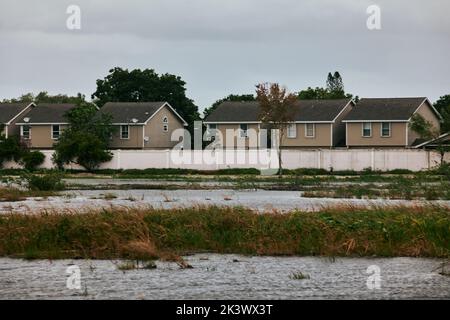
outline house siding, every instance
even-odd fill
[[[120,139],[120,125],[117,125],[117,128],[113,135],[110,145],[111,149],[169,149],[175,146],[179,142],[172,142],[171,139],[172,132],[177,129],[183,129],[184,127],[182,121],[173,113],[169,107],[166,106],[158,111],[146,125],[137,125],[129,124],[129,139]],[[163,132],[163,118],[167,115],[169,128],[168,132]],[[149,141],[145,142],[144,137],[148,137]]]
[[[416,113],[421,115],[424,119],[432,123],[434,127],[435,128],[439,130],[440,130],[440,120],[433,111],[431,107],[427,101],[425,101],[418,109]],[[412,145],[416,139],[420,138],[420,137],[416,132],[412,130],[408,127],[408,145]]]
[[[282,141],[282,146],[286,148],[301,147],[306,147],[310,148],[317,147],[331,147],[332,145],[331,137],[332,133],[332,123],[315,123],[315,133],[314,137],[307,137],[305,132],[306,128],[306,124],[296,124],[297,132],[296,138],[288,138],[286,131],[286,135]]]
[[[351,123],[347,123],[347,145],[350,147],[397,147],[406,145],[406,122],[391,122],[391,133],[390,137],[381,137],[381,122],[372,122],[372,137],[362,137],[362,122],[353,122]]]
[[[57,141],[51,138],[52,132],[52,125],[30,125],[30,140],[24,140],[28,144],[30,148],[38,149],[51,149]],[[67,126],[65,125],[60,125],[60,135]],[[20,133],[20,126],[16,126],[19,128],[19,135]]]

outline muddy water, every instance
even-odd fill
[[[254,190],[241,191],[227,190],[115,190],[111,191],[91,190],[83,190],[79,191],[64,191],[64,196],[52,197],[45,199],[29,199],[25,201],[11,202],[0,202],[0,213],[38,211],[44,209],[72,209],[79,210],[83,208],[97,208],[114,206],[123,207],[149,207],[164,208],[185,207],[201,205],[236,206],[248,207],[262,212],[271,210],[288,211],[294,209],[313,211],[318,210],[326,206],[346,205],[357,206],[366,206],[370,205],[383,206],[393,206],[400,205],[413,206],[426,204],[426,201],[388,200],[340,199],[318,198],[303,198],[301,192],[295,191],[276,191]],[[432,201],[432,203],[443,205],[450,207],[450,201]]]
[[[443,299],[450,299],[450,277],[441,275],[438,267],[442,261],[433,259],[397,258],[368,259],[362,258],[339,258],[333,261],[329,259],[312,257],[249,257],[229,255],[203,254],[185,257],[194,268],[181,270],[176,264],[159,262],[156,269],[123,271],[118,270],[117,262],[111,261],[66,260],[56,261],[27,261],[2,258],[0,262],[0,299],[7,299],[404,299],[408,298]],[[70,276],[66,269],[74,264],[80,268],[81,280],[81,289],[67,289],[67,281]],[[366,273],[369,266],[378,266],[380,272],[379,279],[380,288],[368,287],[367,281],[370,274]],[[299,272],[308,275],[309,279],[298,280],[292,279],[291,274]],[[378,283],[369,280],[369,284]]]

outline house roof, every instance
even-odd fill
[[[436,138],[430,140],[426,140],[416,141],[418,142],[412,145],[416,148],[429,147],[433,148],[440,144],[445,145],[449,145],[450,147],[450,132],[446,132],[448,133],[445,133]]]
[[[186,126],[187,124],[184,119],[171,107],[169,103],[165,102],[108,102],[99,110],[103,113],[110,114],[112,117],[112,123],[119,124],[126,124],[131,123],[140,124],[144,124],[150,119],[161,109],[165,106],[167,106],[173,111],[175,115],[179,117]],[[132,121],[135,119],[137,121]]]
[[[299,122],[333,122],[340,113],[351,101],[351,99],[336,99],[334,100],[298,100],[294,106],[295,110],[294,115],[294,121]],[[259,122],[260,110],[259,102],[255,101],[249,102],[238,102],[228,101],[220,104],[205,120],[206,123],[210,123],[221,122],[225,123],[230,122],[237,122],[241,123],[250,122]]]
[[[28,103],[0,103],[0,123],[5,124],[9,123],[11,121],[22,112],[31,104],[27,102]]]
[[[28,113],[20,117],[17,124],[64,124],[69,123],[65,116],[68,111],[76,107],[76,104],[43,103],[32,107],[32,108]],[[25,117],[29,119],[28,122],[24,121]]]
[[[365,98],[360,100],[356,105],[343,119],[344,122],[353,121],[382,121],[386,120],[391,121],[408,121],[415,112],[427,99],[426,97],[415,97],[411,98]]]

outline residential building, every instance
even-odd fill
[[[173,147],[181,141],[172,141],[172,133],[178,129],[182,129],[187,125],[186,121],[182,118],[170,104],[166,102],[108,102],[99,110],[103,113],[110,114],[112,118],[113,125],[117,126],[117,129],[111,138],[110,145],[112,149],[168,149]]]
[[[76,104],[51,104],[41,103],[37,105],[32,105],[30,110],[25,114],[20,116],[16,124],[19,127],[21,140],[31,148],[36,149],[51,149],[58,140],[62,132],[69,124],[65,116],[68,111],[76,107]]]
[[[420,136],[409,127],[413,115],[418,114],[431,123],[437,131],[440,127],[440,122],[442,118],[438,112],[432,105],[428,99],[424,97],[418,97],[416,98],[365,98],[360,100],[357,104],[344,118],[342,122],[346,124],[346,145],[349,147],[369,148],[376,147],[411,147],[421,142]]]
[[[21,129],[16,124],[20,116],[22,116],[31,110],[33,103],[0,103],[0,125],[2,126],[1,130],[1,134],[5,135],[5,137],[9,137],[13,135],[19,135]]]
[[[354,102],[350,99],[338,99],[334,100],[299,100],[294,106],[294,115],[292,123],[287,124],[286,133],[282,141],[282,148],[330,148],[345,145],[345,126],[341,120],[354,108]],[[258,101],[252,102],[222,102],[205,120],[208,134],[214,137],[217,144],[221,144],[225,148],[263,148],[272,146],[276,139],[270,129],[270,124],[265,124],[260,121],[260,107]],[[266,138],[263,129],[269,132]]]

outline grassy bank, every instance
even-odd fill
[[[125,210],[115,209],[87,212],[83,214],[69,212],[32,215],[13,214],[0,216],[0,256],[8,256],[30,258],[81,258],[110,259],[117,258],[147,260],[156,259],[177,260],[180,255],[196,252],[230,253],[256,255],[378,256],[450,257],[450,213],[448,208],[432,206],[418,208],[354,208],[348,207],[324,209],[315,213],[302,212],[257,214],[248,209],[234,208],[202,207],[187,209],[166,210],[148,209]]]
[[[29,190],[23,190],[15,188],[7,187],[9,188],[0,188],[0,202],[9,202],[22,201],[27,199],[28,198],[37,197],[41,197],[46,198],[46,197],[58,195],[56,192],[52,191]]]

